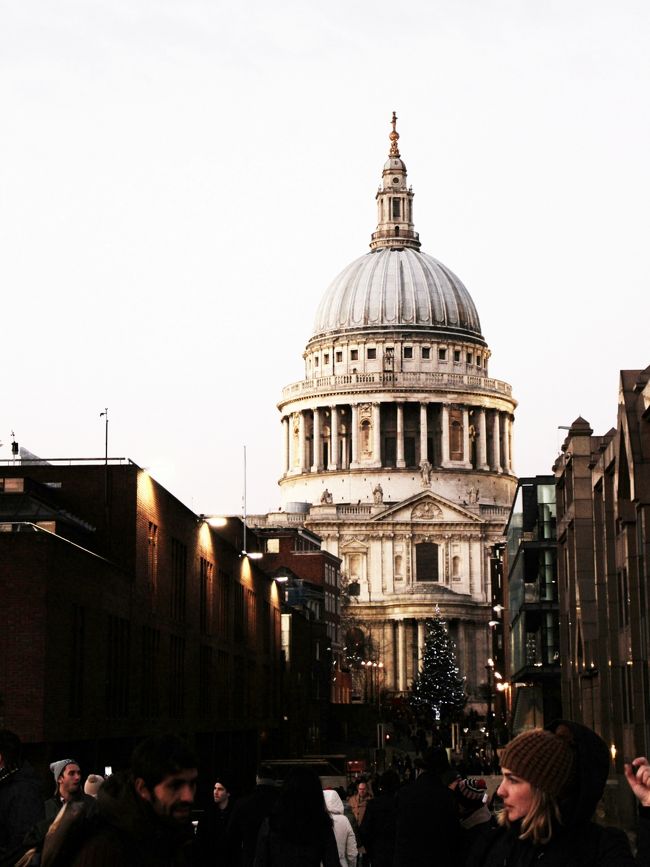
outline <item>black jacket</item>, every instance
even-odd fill
[[[264,820],[273,812],[278,800],[279,790],[273,783],[259,783],[249,795],[236,802],[229,823],[227,835],[228,849],[233,867],[251,867],[254,861],[259,830]]]
[[[562,825],[556,826],[549,844],[535,846],[529,841],[519,841],[519,823],[515,823],[510,829],[499,827],[472,852],[467,862],[467,867],[530,867],[539,863],[539,867],[634,867],[634,862],[627,836],[621,830],[599,826],[591,820],[602,796],[609,771],[610,757],[606,744],[590,729],[576,723],[560,720],[547,727],[554,732],[560,725],[567,726],[571,731],[576,752],[577,770],[576,780],[571,790],[559,803]]]
[[[461,830],[452,793],[434,773],[427,771],[420,774],[415,781],[399,790],[396,795],[397,813],[394,867],[454,867],[459,863],[461,847]]]
[[[10,860],[10,854],[15,862],[23,850],[22,843],[24,836],[30,828],[44,818],[43,796],[39,780],[29,764],[25,761],[19,768],[10,770],[0,770],[0,863],[5,859]]]
[[[397,813],[396,794],[392,791],[371,799],[368,803],[359,831],[360,839],[370,858],[373,867],[392,867],[394,857]]]

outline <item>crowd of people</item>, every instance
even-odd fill
[[[38,777],[23,757],[19,738],[10,731],[0,730],[0,867],[291,867],[530,867],[539,863],[549,867],[650,867],[650,763],[642,756],[625,765],[625,777],[639,805],[635,855],[625,831],[597,823],[593,819],[608,778],[611,759],[606,744],[590,728],[560,720],[545,729],[523,731],[504,748],[500,757],[502,781],[491,799],[485,779],[461,776],[450,764],[444,748],[428,748],[416,759],[413,777],[405,783],[396,767],[369,779],[361,777],[347,788],[322,790],[318,776],[308,767],[296,767],[279,788],[267,766],[259,767],[254,790],[236,799],[230,781],[221,775],[214,783],[212,804],[197,815],[195,801],[199,767],[191,747],[173,734],[148,738],[134,749],[129,769],[106,777],[90,774],[83,785],[80,763],[69,757],[51,763],[54,794],[44,801]]]

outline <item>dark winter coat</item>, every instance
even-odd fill
[[[11,770],[0,770],[0,863],[6,859],[15,862],[23,851],[22,842],[28,830],[44,818],[43,794],[36,774],[28,763],[24,762],[21,767]]]
[[[396,795],[393,791],[371,799],[368,804],[359,830],[359,834],[362,844],[369,856],[373,867],[392,867],[394,855],[395,845],[397,810]]]
[[[154,867],[188,867],[192,862],[193,836],[191,823],[179,825],[158,816],[149,803],[138,796],[128,775],[117,774],[108,778],[99,791],[95,805],[76,805],[78,818],[69,823],[63,822],[46,841],[42,861],[43,867]]]
[[[332,827],[321,844],[316,839],[305,843],[298,840],[288,839],[273,829],[269,820],[265,820],[260,828],[254,861],[254,867],[322,867],[341,867],[335,835]]]
[[[267,784],[259,783],[249,795],[239,800],[234,806],[228,829],[228,849],[231,854],[233,867],[252,867],[255,856],[258,834],[263,821],[270,815],[277,803],[279,794],[278,788],[272,783]]]
[[[437,775],[429,771],[423,771],[415,781],[399,790],[396,795],[397,813],[394,867],[455,867],[459,863],[461,848],[461,830],[452,792],[444,785]]]
[[[606,745],[593,731],[579,724],[565,721],[557,721],[548,727],[553,732],[561,723],[571,730],[576,750],[577,768],[576,783],[566,797],[559,802],[562,824],[554,829],[551,840],[545,845],[535,846],[529,841],[519,841],[520,823],[514,823],[510,829],[500,827],[487,837],[478,850],[473,850],[467,862],[467,867],[532,867],[538,864],[542,867],[634,867],[634,862],[627,836],[619,829],[601,827],[592,821],[596,807],[602,796],[609,771],[610,757]]]
[[[235,802],[230,797],[227,806],[223,809],[213,803],[209,805],[198,824],[196,836],[197,857],[195,862],[202,867],[225,867],[230,864],[230,858],[227,847],[227,830]]]

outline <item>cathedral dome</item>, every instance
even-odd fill
[[[484,344],[477,310],[467,289],[461,281],[451,270],[431,256],[410,246],[396,247],[379,247],[349,264],[331,284],[321,301],[315,318],[313,339],[335,332],[342,333],[364,329],[376,330],[415,329],[426,329],[428,334],[437,333],[441,336],[469,339]]]
[[[413,192],[407,181],[407,171],[398,147],[399,134],[396,129],[397,116],[393,112],[390,150],[382,172],[382,180],[376,195],[379,222],[370,242],[371,252],[349,264],[331,284],[321,301],[316,316],[311,343],[336,334],[349,334],[362,330],[366,332],[405,330],[420,332],[425,339],[461,340],[485,346],[478,315],[470,295],[460,279],[442,263],[420,251],[420,241],[413,222]]]

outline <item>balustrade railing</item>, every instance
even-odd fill
[[[351,386],[361,391],[374,390],[383,386],[434,389],[446,388],[461,391],[474,390],[511,396],[512,388],[508,383],[488,377],[472,374],[415,371],[397,372],[376,372],[324,376],[294,383],[284,388],[282,394],[283,399],[305,396],[324,391],[348,390]]]

